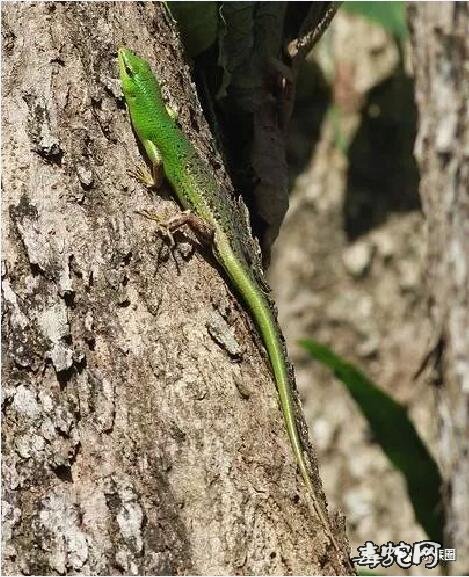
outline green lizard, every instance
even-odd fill
[[[325,515],[317,502],[296,423],[288,366],[279,329],[262,289],[256,281],[234,231],[231,205],[215,179],[211,170],[188,139],[176,124],[174,117],[169,113],[163,100],[160,86],[148,63],[126,48],[119,48],[118,59],[121,84],[134,129],[145,150],[149,160],[155,168],[162,167],[165,175],[183,208],[189,210],[210,230],[214,255],[245,302],[259,330],[270,360],[275,379],[286,429],[302,476],[313,501],[315,510],[330,540],[340,555],[340,550],[330,530]]]

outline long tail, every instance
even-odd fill
[[[287,365],[283,347],[276,323],[268,304],[262,293],[260,288],[257,288],[249,273],[233,252],[228,241],[222,234],[217,243],[217,249],[219,253],[219,259],[234,284],[245,301],[257,325],[268,353],[276,383],[285,425],[294,454],[306,487],[311,496],[314,508],[331,542],[341,558],[342,554],[337,543],[329,528],[329,522],[316,499],[314,489],[306,463],[305,457],[299,433],[297,427]]]

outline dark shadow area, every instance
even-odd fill
[[[419,175],[413,152],[416,133],[416,112],[414,100],[413,80],[399,67],[394,75],[375,87],[370,91],[362,109],[361,123],[348,151],[349,163],[346,194],[344,202],[344,227],[349,240],[353,240],[385,221],[390,213],[406,212],[420,209],[420,199],[418,191]]]
[[[321,70],[315,62],[305,61],[300,70],[297,83],[295,102],[289,129],[289,134],[287,148],[287,159],[291,181],[304,171],[312,156],[315,147],[319,139],[321,127],[331,101],[331,90],[323,76]]]

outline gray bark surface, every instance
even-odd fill
[[[458,561],[450,564],[451,572],[462,575],[469,569],[469,455],[468,451],[469,429],[469,168],[469,79],[468,68],[469,46],[469,10],[467,2],[422,3],[410,4],[409,12],[412,31],[416,85],[416,100],[419,113],[419,126],[416,150],[421,172],[420,192],[427,223],[428,264],[427,277],[431,318],[435,337],[431,358],[435,382],[440,388],[440,398],[438,406],[440,421],[440,455],[447,484],[446,505],[448,543],[457,549]]]
[[[3,574],[224,574],[318,574],[345,573],[307,499],[284,429],[269,366],[250,321],[209,255],[181,236],[173,254],[155,232],[155,224],[136,215],[134,210],[151,209],[170,216],[178,210],[168,196],[154,198],[126,172],[142,161],[123,103],[115,62],[117,45],[126,44],[156,64],[171,104],[179,113],[179,122],[217,171],[220,180],[228,183],[194,93],[173,24],[159,4],[146,3],[13,3],[2,6],[3,68],[3,321],[4,367],[3,430]],[[319,497],[324,501],[316,465],[312,462]],[[333,527],[336,539],[346,546],[341,528]]]

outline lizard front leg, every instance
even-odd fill
[[[144,163],[133,170],[129,169],[127,172],[136,179],[148,189],[152,189],[157,190],[161,187],[164,175],[162,159],[161,154],[155,145],[149,141],[145,141],[145,148],[148,157],[151,163],[151,172]]]

